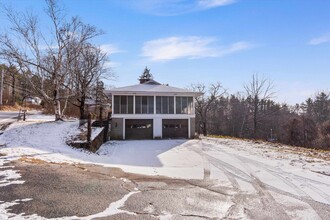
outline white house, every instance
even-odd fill
[[[194,97],[201,95],[201,94],[184,89],[169,86],[161,84],[153,80],[149,70],[146,68],[140,79],[140,84],[113,89],[106,92],[112,99],[112,111],[111,134],[111,139],[144,139],[179,138],[193,138],[195,134],[195,116]]]

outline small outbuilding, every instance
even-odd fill
[[[181,138],[193,138],[195,135],[195,97],[202,94],[188,90],[174,87],[162,84],[154,80],[148,68],[146,68],[140,78],[140,84],[118,88],[106,91],[106,94],[111,97],[112,103],[112,108],[111,131],[110,133],[111,139],[158,139]]]

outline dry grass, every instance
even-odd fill
[[[24,162],[32,164],[47,164],[45,163],[51,164],[55,164],[66,165],[69,163],[65,163],[49,162],[41,159],[30,157],[24,156],[20,158],[19,157],[18,161]]]
[[[224,139],[229,139],[233,140],[244,141],[253,142],[254,144],[265,145],[273,147],[279,152],[283,153],[287,153],[300,154],[308,157],[322,159],[328,161],[330,161],[330,150],[317,149],[311,148],[307,148],[282,144],[280,143],[276,143],[268,142],[263,140],[247,139],[240,138],[228,136],[214,135],[209,135],[208,137]]]
[[[1,107],[1,111],[18,111],[23,109],[26,110],[42,110],[42,106],[38,105],[28,104],[25,106],[18,105],[17,103],[14,105],[4,105]]]
[[[44,164],[48,162],[45,161],[40,159],[28,157],[24,157],[24,156],[18,159],[18,160],[22,162],[26,162],[36,164]]]

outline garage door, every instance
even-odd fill
[[[153,120],[151,119],[126,119],[125,122],[125,139],[149,139],[153,139]]]
[[[162,120],[163,128],[163,138],[188,138],[188,119],[164,119]]]

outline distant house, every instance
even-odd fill
[[[35,104],[36,105],[40,105],[42,101],[43,100],[38,97],[30,96],[28,97],[26,97],[25,100],[27,103]]]
[[[112,98],[112,111],[111,134],[111,139],[146,139],[189,138],[193,138],[195,134],[195,118],[194,97],[201,95],[192,91],[161,84],[155,81],[147,68],[140,78],[140,84],[113,89],[105,92]]]

